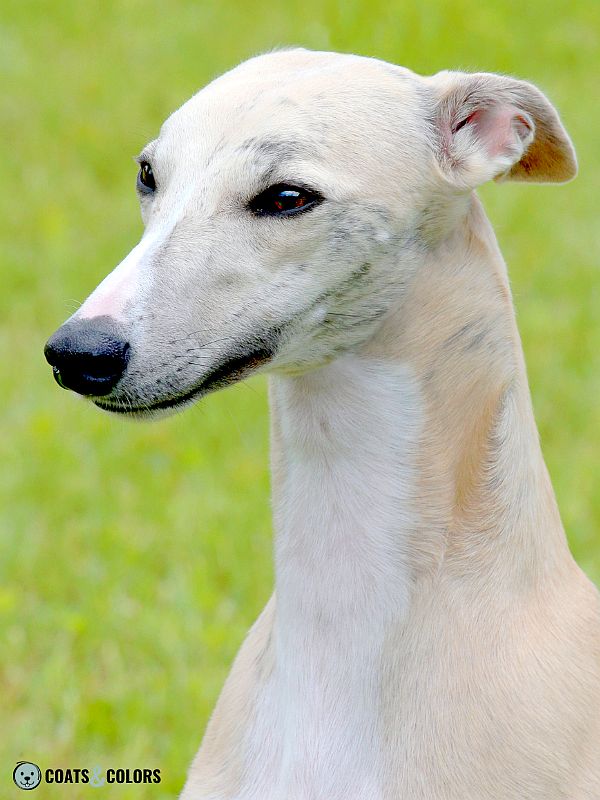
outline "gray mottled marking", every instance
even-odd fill
[[[296,140],[287,138],[277,138],[251,137],[240,144],[238,148],[239,152],[249,152],[258,159],[270,159],[275,165],[283,160],[298,158],[305,158],[318,159],[317,144],[315,141],[304,141],[300,142]]]
[[[446,339],[444,343],[444,348],[451,348],[460,342],[465,351],[473,350],[480,346],[490,333],[491,329],[488,323],[482,318],[471,321],[465,324]]]

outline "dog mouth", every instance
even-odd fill
[[[241,355],[230,356],[218,364],[194,386],[179,394],[166,397],[156,402],[142,403],[136,405],[134,400],[125,402],[117,399],[112,401],[104,398],[90,398],[98,408],[114,413],[134,415],[141,415],[176,408],[187,404],[209,393],[226,387],[243,379],[270,361],[274,355],[274,349],[263,345]]]

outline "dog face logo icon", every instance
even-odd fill
[[[13,780],[18,787],[24,790],[30,790],[35,788],[40,784],[42,776],[40,768],[34,763],[21,761],[17,763],[13,773]]]

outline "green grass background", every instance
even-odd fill
[[[30,759],[43,766],[159,767],[164,781],[153,787],[103,787],[104,797],[165,798],[177,795],[231,661],[245,632],[268,597],[272,580],[267,451],[268,424],[264,382],[256,381],[222,392],[174,419],[145,426],[107,417],[56,386],[41,354],[45,339],[137,241],[141,231],[134,188],[135,166],[130,158],[156,133],[163,119],[208,80],[247,56],[275,46],[296,44],[375,55],[428,74],[444,68],[497,70],[524,76],[542,86],[557,104],[580,156],[580,177],[569,186],[492,185],[482,192],[509,265],[543,445],[575,556],[593,578],[600,581],[600,318],[598,195],[600,107],[598,45],[600,4],[594,0],[384,2],[380,0],[306,0],[286,3],[77,0],[0,0],[1,241],[0,272],[2,434],[0,438],[0,522],[2,546],[0,596],[1,721],[0,797],[22,796],[10,778],[16,759]],[[36,798],[89,797],[88,786],[41,787]]]

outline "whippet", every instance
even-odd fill
[[[538,440],[505,266],[475,189],[489,179],[562,183],[576,175],[575,152],[556,112],[542,93],[527,82],[501,75],[443,72],[428,78],[374,59],[293,49],[254,58],[212,82],[171,116],[139,157],[138,191],[146,230],[139,244],[51,338],[45,351],[60,384],[90,398],[99,408],[125,416],[147,416],[179,409],[218,388],[262,370],[270,375],[276,592],[246,638],[213,714],[182,794],[183,800],[587,800],[600,797],[600,610],[597,592],[570,555]]]

